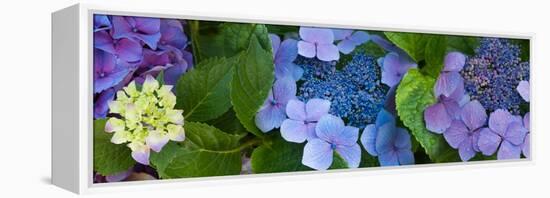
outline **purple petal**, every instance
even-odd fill
[[[152,150],[156,152],[160,152],[164,146],[165,145],[168,143],[169,139],[167,135],[158,134],[160,133],[155,131],[151,131],[150,130],[149,135],[146,139],[146,143]]]
[[[276,63],[291,63],[296,59],[298,52],[298,41],[297,41],[293,39],[285,39],[280,45],[280,46],[276,52],[276,55],[274,59]]]
[[[282,122],[280,132],[281,132],[281,136],[286,140],[290,142],[301,143],[305,141],[308,137],[307,130],[307,126],[303,121],[299,121],[288,119],[287,119]]]
[[[181,75],[185,73],[188,67],[187,63],[184,61],[180,64],[176,64],[172,66],[165,69],[164,72],[164,83],[168,85],[176,85],[177,82],[181,76]]]
[[[181,49],[185,47],[188,40],[187,36],[184,34],[182,25],[181,25],[180,21],[172,19],[162,19],[160,25],[160,29],[161,35],[160,39],[159,44],[163,46],[169,45],[174,47],[178,49]]]
[[[296,82],[289,78],[284,78],[286,79],[280,79],[276,80],[273,86],[273,96],[276,102],[277,103],[283,106],[283,110],[285,110],[286,105],[288,101],[296,98]]]
[[[113,42],[113,39],[110,34],[106,31],[97,31],[99,32],[94,32],[94,39],[93,37],[94,46],[95,48],[100,49],[109,53],[114,54],[116,53]]]
[[[139,31],[148,34],[155,34],[159,32],[160,30],[160,26],[161,22],[159,18],[141,17],[133,17],[135,21],[136,22],[135,27],[139,29]]]
[[[281,123],[286,119],[286,115],[284,111],[284,108],[276,107],[278,106],[267,105],[266,107],[262,109],[256,114],[255,118],[255,122],[257,126],[261,131],[265,133],[271,131],[272,129],[280,127]]]
[[[465,55],[459,52],[450,52],[445,56],[444,63],[444,67],[443,71],[452,71],[457,72],[461,71],[464,65],[465,65],[466,59]]]
[[[115,69],[116,63],[116,57],[112,54],[102,50],[96,48],[95,47],[93,57],[94,55],[94,63],[93,61],[95,74],[106,73],[110,73]],[[94,74],[94,79],[96,79],[100,77]]]
[[[441,102],[444,106],[451,120],[460,119],[461,119],[461,112],[462,110],[460,105],[455,100],[449,99],[445,99],[441,100],[440,98],[440,104]]]
[[[498,152],[497,153],[497,159],[501,160],[512,159],[519,159],[521,154],[521,147],[519,146],[514,145],[511,143],[505,140],[503,140]]]
[[[348,39],[350,40],[356,45],[360,45],[370,40],[370,35],[367,33],[363,31],[357,31]]]
[[[394,144],[397,148],[405,150],[410,150],[412,147],[411,142],[411,138],[409,133],[406,129],[397,127],[399,128],[396,128],[396,137]]]
[[[307,112],[305,120],[310,121],[318,121],[320,118],[328,113],[330,109],[331,102],[327,100],[315,98],[309,100],[308,101],[305,107],[305,111]]]
[[[104,74],[105,76],[94,79],[94,91],[97,93],[115,86],[121,82],[128,74],[129,70],[125,68],[123,68],[119,66],[116,70],[109,74]]]
[[[371,124],[366,126],[360,138],[360,141],[363,146],[368,153],[373,156],[377,156],[378,154],[376,150],[376,145],[375,147],[376,142],[377,132],[376,126],[373,124]]]
[[[98,14],[94,15],[94,32],[110,29],[112,27],[111,23],[106,15],[96,15]]]
[[[378,35],[371,35],[370,38],[374,43],[378,45],[385,50],[388,51],[397,53],[398,52],[402,50],[397,47],[397,46],[385,39]]]
[[[345,126],[343,130],[341,130],[340,134],[336,135],[334,139],[333,138],[332,143],[336,143],[338,145],[343,145],[350,146],[356,144],[359,136],[359,129],[355,127],[349,126]]]
[[[314,138],[318,138],[318,136],[317,136],[315,131],[316,125],[316,123],[308,123],[306,124],[307,130],[307,139],[309,140]]]
[[[299,32],[300,38],[311,43],[324,44],[332,44],[334,40],[334,35],[332,31],[333,30],[322,28],[321,28],[300,27]]]
[[[329,61],[338,60],[340,56],[339,55],[339,50],[334,44],[330,43],[331,44],[318,44],[317,47],[317,58],[320,60],[325,61]]]
[[[520,95],[525,101],[529,102],[530,100],[530,88],[529,81],[520,81],[516,89]]]
[[[133,168],[132,166],[129,170],[114,174],[110,175],[107,175],[105,178],[107,182],[119,182],[127,178],[133,171],[132,172]]]
[[[491,155],[496,151],[502,140],[499,135],[498,135],[488,128],[482,128],[480,132],[479,138],[477,144],[479,148],[479,149],[483,154],[487,156]]]
[[[124,17],[120,16],[112,16],[113,32],[113,37],[118,39],[119,38],[124,38],[122,37],[130,38],[130,32],[132,32],[132,27],[131,25]]]
[[[116,47],[116,55],[123,60],[129,62],[136,62],[140,60],[141,60],[143,53],[142,54],[142,49],[143,49],[139,43],[131,40],[123,38],[118,40]]]
[[[459,147],[467,138],[468,140],[468,135],[469,131],[466,126],[462,121],[456,120],[451,123],[451,124],[449,128],[443,133],[444,137],[451,147],[455,148],[455,149]]]
[[[158,33],[149,35],[139,34],[135,36],[140,39],[142,41],[152,49],[155,50],[157,49],[157,45],[160,40],[161,36],[161,34],[159,31]]]
[[[334,40],[343,40],[351,36],[353,32],[353,30],[347,29],[334,29],[332,30],[334,35]]]
[[[524,140],[524,142],[521,146],[522,150],[524,156],[528,158],[530,157],[530,134],[527,134]]]
[[[451,124],[451,119],[445,107],[442,103],[437,103],[433,105],[428,107],[424,112],[424,119],[426,124],[426,128],[430,131],[439,134],[443,133]]]
[[[101,118],[105,118],[109,110],[108,103],[114,99],[115,91],[114,89],[109,89],[101,93],[94,103],[94,118],[98,119]]]
[[[293,99],[293,100],[288,101],[286,108],[286,113],[289,118],[294,120],[301,121],[303,121],[302,122],[306,120],[306,106],[302,101],[296,100]]]
[[[409,165],[414,164],[415,161],[413,152],[409,149],[401,149],[397,151],[397,155],[398,159],[400,165]]]
[[[436,84],[434,88],[434,92],[436,97],[443,95],[447,97],[451,96],[460,85],[464,83],[464,81],[461,75],[457,72],[443,72],[445,73],[441,73],[436,82]]]
[[[350,53],[355,49],[356,45],[353,41],[345,39],[345,40],[340,41],[337,45],[338,50],[344,54],[348,54]]]
[[[511,114],[508,111],[500,109],[496,110],[490,114],[489,123],[489,128],[493,131],[501,136],[504,136],[509,124],[511,123],[513,119]]]
[[[398,71],[400,71],[399,67],[401,67],[398,54],[394,53],[389,53],[384,57],[382,65],[382,77],[381,82],[391,87],[397,85],[403,76],[404,75]]]
[[[378,128],[378,132],[377,134],[375,147],[379,155],[381,155],[381,153],[389,152],[394,150],[394,143],[397,133],[396,127],[394,123],[387,123]]]
[[[476,100],[472,101],[470,101],[470,102],[463,106],[461,113],[461,118],[465,125],[471,130],[475,130],[485,125],[487,118],[486,112],[483,106]]]
[[[335,148],[336,152],[346,161],[349,168],[357,168],[359,165],[361,158],[361,149],[359,145],[358,144],[354,144],[350,146],[346,146],[340,145]]]
[[[475,156],[476,152],[473,147],[471,138],[470,140],[468,137],[465,141],[462,142],[458,148],[459,152],[459,155],[462,161],[467,161],[471,159],[471,158]]]
[[[316,46],[313,44],[308,42],[302,41],[298,41],[297,45],[298,49],[298,54],[299,54],[307,58],[312,58],[316,56]]]
[[[529,130],[530,130],[530,112],[527,112],[524,116],[523,120],[523,124],[526,129]]]
[[[341,134],[344,129],[345,126],[343,121],[341,118],[328,114],[320,118],[316,126],[316,134],[319,138],[329,142],[330,142],[338,137],[337,136]]]
[[[132,151],[131,155],[134,160],[139,163],[145,165],[149,165],[149,161],[150,151],[147,147],[147,149],[141,149],[136,151]]]
[[[302,164],[317,170],[325,170],[329,168],[332,163],[333,159],[333,151],[330,144],[320,139],[313,139],[308,141],[304,148],[302,160]]]
[[[399,160],[397,152],[393,151],[389,151],[387,152],[379,153],[378,158],[381,167],[382,166],[398,166],[399,164]]]
[[[503,138],[509,142],[515,145],[521,145],[524,141],[524,139],[527,133],[528,132],[526,128],[524,128],[522,123],[520,122],[511,122],[508,127],[504,137]]]
[[[273,55],[273,56],[275,60],[275,57],[279,48],[281,41],[279,36],[275,34],[269,34],[269,37],[271,42]]]

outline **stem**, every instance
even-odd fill
[[[247,148],[253,146],[257,145],[263,142],[263,140],[259,138],[256,138],[252,139],[244,143],[235,149],[236,150],[242,150]]]
[[[199,62],[201,57],[200,58],[199,43],[198,45],[199,39],[198,40],[199,30],[199,22],[195,20],[193,21],[189,21],[190,34],[191,38],[192,46],[193,54],[192,52],[195,62],[196,63],[198,63]]]

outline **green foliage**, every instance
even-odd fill
[[[444,58],[446,54],[447,40],[446,36],[435,36],[435,35],[428,38],[426,45],[425,54],[426,65],[422,69],[423,73],[427,74],[433,77],[437,77],[442,69],[443,68]]]
[[[271,139],[266,139],[263,144],[254,150],[251,156],[251,160],[252,170],[255,173],[273,173],[278,172],[301,171],[312,170],[312,169],[302,164],[301,161],[303,153],[304,144],[300,144],[292,143],[286,141],[277,135],[277,136]]]
[[[448,44],[448,51],[458,51],[470,56],[475,54],[475,50],[479,44],[479,38],[475,37],[465,36],[447,36]]]
[[[396,45],[402,49],[417,62],[424,60],[426,46],[430,35],[426,34],[415,33],[395,32],[385,32],[386,37],[392,42]]]
[[[180,78],[177,84],[177,98],[176,109],[184,109],[184,116],[187,121],[204,121],[216,118],[226,112],[231,106],[229,94],[230,94],[230,84],[233,74],[233,62],[225,58],[212,58],[201,62],[192,70],[188,72]]]
[[[103,175],[110,175],[126,171],[134,165],[135,163],[131,156],[131,150],[124,144],[114,144],[110,142],[112,135],[104,131],[106,120],[102,119],[94,120],[94,125],[93,154],[94,152],[93,159],[94,170]]]
[[[159,153],[153,153],[151,157],[151,162],[157,169],[161,178],[173,178],[196,177],[211,176],[232,175],[239,174],[241,170],[241,149],[239,146],[239,140],[243,136],[227,134],[214,127],[205,124],[192,122],[186,122],[184,127],[186,132],[186,138],[180,145],[170,144]]]
[[[258,136],[262,136],[264,134],[255,126],[254,117],[268,95],[274,80],[274,68],[272,54],[262,48],[256,37],[252,37],[249,48],[241,54],[238,58],[232,82],[231,83],[231,101],[237,116],[244,127],[249,131]]]
[[[398,87],[396,94],[396,106],[398,114],[406,127],[408,127],[413,136],[420,144],[424,149],[432,161],[437,162],[441,162],[458,161],[458,153],[448,145],[442,135],[435,134],[429,131],[425,128],[424,117],[424,111],[429,105],[434,104],[436,100],[433,94],[433,90],[435,79],[429,76],[423,74],[417,69],[410,69],[404,77]]]
[[[225,132],[233,134],[240,134],[247,133],[247,131],[236,116],[235,111],[231,108],[226,112],[222,115],[215,119],[205,122]]]

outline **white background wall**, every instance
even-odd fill
[[[255,197],[350,197],[421,197],[531,197],[548,195],[548,179],[550,175],[550,127],[547,122],[550,108],[548,87],[550,83],[550,30],[548,22],[550,15],[549,5],[534,0],[510,1],[503,0],[497,1],[464,0],[444,1],[440,0],[362,1],[341,0],[333,1],[276,0],[266,1],[225,0],[216,2],[211,0],[94,0],[80,2],[93,2],[105,5],[128,6],[149,9],[213,12],[219,13],[257,15],[261,16],[341,21],[351,21],[357,25],[375,26],[380,24],[385,26],[447,29],[504,33],[522,32],[536,34],[532,63],[533,108],[532,117],[535,161],[533,165],[475,166],[426,168],[350,174],[341,174],[291,181],[263,179],[259,182],[227,182],[227,185],[206,186],[189,189],[167,189],[141,192],[130,192],[98,195],[102,197],[221,197],[232,196]],[[50,178],[50,122],[51,118],[50,55],[50,13],[78,2],[73,0],[12,0],[0,2],[0,124],[0,197],[70,197],[74,195],[49,184]]]

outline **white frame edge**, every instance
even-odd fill
[[[52,13],[52,163],[52,183],[62,188],[78,194],[84,194],[102,192],[148,190],[163,188],[179,188],[183,187],[194,188],[207,186],[228,185],[236,185],[245,183],[270,182],[279,182],[287,180],[304,180],[327,179],[345,176],[360,176],[384,174],[400,174],[410,172],[458,170],[468,168],[487,168],[524,165],[534,165],[534,152],[529,159],[498,161],[484,161],[480,162],[432,164],[395,167],[385,167],[322,171],[325,175],[318,172],[297,172],[251,175],[223,176],[200,178],[194,178],[100,184],[93,184],[93,122],[91,116],[93,112],[93,96],[92,92],[93,66],[92,36],[93,14],[106,14],[206,20],[287,25],[302,25],[341,28],[366,29],[371,30],[428,33],[438,34],[526,39],[530,39],[530,64],[533,65],[533,48],[535,36],[533,33],[500,33],[496,34],[489,31],[469,30],[453,30],[429,27],[421,28],[415,26],[396,28],[390,25],[376,24],[372,26],[359,26],[350,24],[362,24],[357,21],[343,21],[290,18],[283,18],[279,20],[273,20],[268,17],[261,17],[242,14],[227,17],[220,13],[200,13],[189,11],[157,10],[147,10],[105,7],[85,4],[78,4]],[[535,103],[531,102],[531,111]],[[535,146],[532,140],[531,149]],[[535,81],[531,78],[531,86]]]

